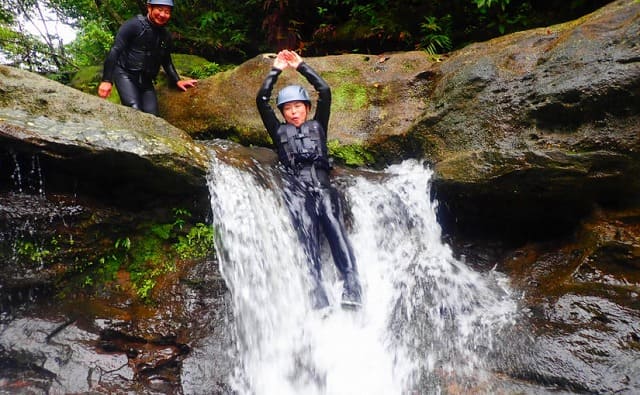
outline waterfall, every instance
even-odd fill
[[[497,272],[477,273],[455,258],[449,247],[441,241],[441,229],[436,220],[435,205],[429,198],[431,171],[418,161],[411,160],[384,170],[343,180],[345,198],[350,211],[349,228],[363,287],[363,308],[356,312],[340,308],[341,282],[328,252],[323,253],[323,280],[332,305],[330,311],[312,310],[309,292],[311,286],[304,253],[284,205],[277,171],[254,160],[232,166],[218,154],[214,154],[209,180],[218,256],[223,276],[232,293],[234,318],[236,368],[230,379],[231,387],[240,394],[388,394],[447,392],[446,387],[464,388],[490,379],[490,355],[495,351],[498,334],[512,323],[517,308],[505,278]]]

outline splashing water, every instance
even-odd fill
[[[496,273],[478,274],[454,258],[449,247],[441,242],[441,230],[436,220],[434,204],[429,200],[430,171],[416,161],[409,161],[368,177],[355,177],[345,192],[353,218],[350,234],[364,291],[363,308],[359,311],[345,311],[340,308],[341,283],[329,254],[324,253],[323,280],[333,307],[329,312],[312,310],[309,292],[311,287],[305,254],[294,230],[282,198],[277,171],[254,161],[241,170],[214,156],[209,181],[214,222],[217,230],[216,245],[223,275],[232,293],[238,362],[229,384],[240,394],[368,394],[439,393],[454,380],[458,386],[477,382],[489,367],[487,360],[495,345],[495,334],[511,323],[516,307],[503,277]]]

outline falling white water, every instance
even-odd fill
[[[311,310],[310,286],[305,255],[293,228],[281,195],[277,172],[249,160],[242,166],[233,166],[215,157],[211,167],[209,186],[217,236],[216,243],[222,273],[232,293],[238,362],[230,383],[234,391],[243,394],[387,394],[447,392],[442,388],[456,384],[458,389],[470,382],[477,384],[489,366],[487,359],[494,347],[495,335],[511,321],[516,307],[501,276],[496,273],[478,274],[453,258],[450,248],[441,242],[441,232],[429,194],[430,171],[416,161],[408,161],[379,174],[353,179],[345,193],[353,217],[350,237],[354,247],[364,293],[363,308],[356,312],[340,309],[341,283],[329,254],[325,253],[324,280],[333,308],[322,312]]]

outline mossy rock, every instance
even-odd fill
[[[332,140],[328,142],[329,154],[340,163],[350,166],[364,166],[373,164],[375,159],[373,153],[365,147],[360,144],[349,144],[343,145],[337,140]]]
[[[87,66],[79,69],[72,78],[70,82],[70,86],[83,92],[88,94],[97,95],[98,87],[101,81],[102,75],[102,66]],[[106,99],[111,102],[118,104],[120,103],[120,97],[114,85],[111,95]]]
[[[332,110],[328,132],[329,138],[339,140],[343,145],[358,144],[379,135],[404,133],[422,111],[422,101],[415,93],[415,88],[411,82],[415,74],[429,66],[429,58],[424,52],[414,51],[386,56],[366,55],[341,55],[310,58],[304,58],[330,85],[332,92]],[[259,145],[268,144],[269,140],[256,109],[255,94],[273,63],[273,54],[261,54],[236,67],[200,81],[197,89],[191,90],[186,94],[159,87],[160,114],[172,124],[199,138],[228,138],[232,136],[242,143]],[[298,73],[287,68],[280,76],[274,88],[273,99],[279,89],[289,84],[300,84],[307,87],[315,103],[317,95],[312,86]]]

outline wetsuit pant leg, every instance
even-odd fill
[[[143,86],[141,94],[142,100],[142,104],[141,111],[152,114],[158,116],[159,114],[157,98],[156,92],[152,82],[150,82],[145,86]]]
[[[114,73],[114,81],[122,104],[151,114],[158,115],[157,97],[155,91],[152,81],[143,81],[139,73],[130,73],[120,67],[116,67]]]
[[[343,213],[338,192],[334,187],[325,187],[320,189],[320,219],[323,231],[329,244],[335,264],[342,276],[344,281],[344,286],[343,301],[346,297],[349,301],[360,303],[361,295],[361,288],[357,272],[355,257],[352,246],[347,236],[343,221]]]
[[[328,298],[321,282],[320,236],[320,223],[318,217],[318,209],[317,205],[318,201],[304,186],[296,181],[289,180],[284,187],[285,200],[292,219],[293,225],[309,259],[309,267],[312,283],[312,302],[315,308],[322,308],[329,305]]]
[[[139,86],[139,76],[136,74],[131,74],[119,67],[116,67],[114,71],[114,81],[122,104],[137,109],[141,109],[140,103],[142,102]]]

